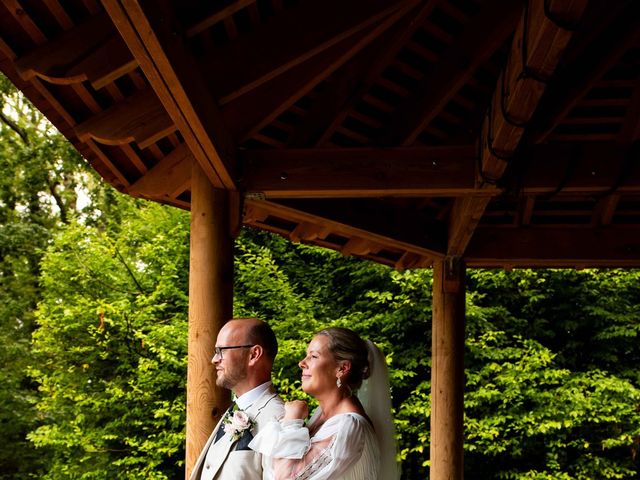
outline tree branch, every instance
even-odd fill
[[[0,108],[0,120],[16,133],[17,133],[26,145],[30,145],[30,141],[26,132],[15,122],[9,117],[4,114]]]

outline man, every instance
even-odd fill
[[[275,392],[271,383],[271,371],[278,347],[273,330],[263,321],[252,319],[232,319],[224,325],[217,336],[215,354],[212,360],[217,372],[216,385],[232,390],[235,400],[231,410],[223,416],[205,445],[194,467],[189,480],[262,480],[262,455],[248,448],[248,444],[256,433],[271,420],[282,418],[284,411],[284,402]]]

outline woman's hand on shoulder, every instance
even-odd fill
[[[284,420],[288,420],[305,419],[308,414],[308,406],[306,402],[301,400],[294,400],[285,403],[284,410]]]

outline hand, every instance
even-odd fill
[[[285,402],[284,409],[284,420],[288,420],[305,419],[308,414],[308,406],[305,401],[297,400]]]

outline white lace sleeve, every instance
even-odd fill
[[[269,422],[253,439],[249,444],[250,448],[269,457],[292,459],[301,459],[308,452],[310,445],[309,430],[303,426],[303,420],[288,420],[283,422],[273,421]]]

